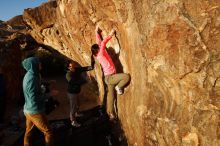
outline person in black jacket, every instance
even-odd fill
[[[76,127],[80,127],[81,126],[76,120],[76,116],[79,115],[78,112],[78,96],[81,90],[81,86],[85,81],[82,77],[81,73],[84,72],[88,71],[93,70],[94,66],[94,60],[92,60],[92,65],[90,66],[82,67],[78,67],[77,63],[73,62],[75,61],[70,61],[68,64],[68,69],[69,69],[66,74],[66,78],[68,82],[67,93],[68,99],[69,97],[70,105],[70,118],[72,126]]]

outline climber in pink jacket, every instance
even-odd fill
[[[115,99],[114,94],[114,87],[115,89],[119,95],[123,94],[123,89],[126,84],[130,81],[130,75],[125,73],[116,73],[116,69],[111,57],[109,55],[106,49],[106,45],[111,38],[112,38],[116,31],[113,28],[112,30],[108,36],[103,40],[102,41],[100,35],[101,31],[100,29],[97,25],[95,32],[96,32],[96,40],[97,44],[93,44],[91,47],[91,49],[93,56],[95,56],[101,65],[104,73],[104,80],[108,87],[107,102],[107,111],[110,117],[110,119],[115,119],[116,117],[116,113],[114,109],[114,103]]]

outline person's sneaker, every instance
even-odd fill
[[[76,112],[75,115],[75,117],[82,117],[85,116],[81,113]]]
[[[112,121],[116,119],[115,115],[111,113],[110,115],[109,113],[109,120]]]
[[[118,119],[114,114],[109,114],[109,121],[115,124],[117,123]]]
[[[116,89],[117,94],[122,95],[123,93],[123,89],[122,89],[117,86],[115,86],[115,91]]]
[[[79,122],[73,121],[72,120],[71,125],[75,127],[80,127],[82,125],[78,123]]]

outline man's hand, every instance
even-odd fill
[[[112,29],[109,35],[112,36],[116,33],[116,30],[114,29]]]

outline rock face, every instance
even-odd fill
[[[31,29],[31,35],[39,42],[52,47],[68,57],[77,61],[84,65],[89,65],[90,47],[95,41],[94,28],[98,24],[102,27],[104,38],[113,26],[118,29],[116,35],[107,46],[113,48],[112,54],[118,70],[131,74],[131,84],[126,88],[125,95],[119,96],[117,102],[119,118],[126,135],[129,145],[140,146],[213,146],[220,145],[219,133],[220,85],[220,47],[220,0],[201,1],[197,0],[193,1],[189,0],[140,0],[136,1],[132,0],[109,0],[105,1],[99,0],[59,0],[52,1],[34,9],[27,9],[24,13],[23,17]],[[99,84],[100,96],[102,98],[104,94],[100,67],[96,65],[95,76]],[[119,55],[113,53],[121,51]]]
[[[26,47],[27,47],[31,49],[36,44],[37,44],[35,40],[29,35],[25,32],[27,32],[26,27],[24,23],[21,23],[23,19],[22,16],[17,16],[7,22],[0,22],[0,67],[2,70],[2,72],[6,81],[6,95],[5,99],[6,109],[6,115],[5,119],[7,120],[10,115],[11,117],[10,112],[19,104],[17,103],[21,101],[21,97],[23,97],[22,92],[22,80],[24,73],[24,72],[21,66],[22,56],[26,54],[21,51]]]
[[[0,25],[0,65],[2,68],[3,74],[6,80],[7,95],[6,100],[9,101],[16,101],[18,100],[20,96],[21,84],[21,71],[22,71],[20,66],[21,58],[21,51],[19,45],[20,40],[17,38],[22,37],[22,34],[17,31],[18,30],[13,29],[13,27],[4,22],[1,22]]]

